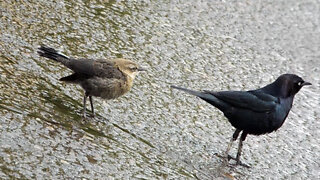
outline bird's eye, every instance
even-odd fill
[[[135,67],[131,67],[130,69],[131,71],[135,71],[139,68]]]
[[[297,83],[298,86],[301,86],[302,84],[301,80],[300,82]]]

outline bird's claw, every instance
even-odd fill
[[[82,119],[86,120],[88,118],[95,118],[95,113],[82,113]]]
[[[237,162],[233,165],[238,166],[238,165],[248,168],[252,168],[250,166],[246,164],[241,162],[239,159],[234,157],[230,155],[228,155],[228,160],[229,162],[231,158],[232,159],[236,161]]]
[[[242,161],[237,161],[235,165],[237,165],[235,166],[239,165],[246,168],[250,168],[252,167],[246,164],[241,162]]]
[[[229,160],[233,158],[229,155],[225,156],[227,155],[221,155],[217,153],[214,154],[214,155],[222,159],[224,159],[222,160],[226,163],[224,164],[228,164],[228,162],[231,161]]]
[[[91,118],[95,118],[95,114],[90,114],[89,117]]]
[[[87,117],[84,115],[82,115],[81,121],[83,122],[87,122]]]
[[[217,153],[213,154],[216,155],[218,157],[223,159],[223,161],[224,159],[227,165],[228,163],[231,159],[236,161],[236,163],[234,164],[229,163],[229,165],[233,166],[237,166],[239,165],[247,168],[251,168],[250,166],[246,164],[241,162],[241,161],[236,158],[235,158],[232,156],[228,154],[227,156],[224,156]]]

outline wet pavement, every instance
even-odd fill
[[[67,179],[278,179],[318,179],[320,175],[320,129],[320,4],[318,0],[295,1],[212,1],[129,1],[44,1],[14,2],[5,0],[0,3],[0,179]],[[257,137],[249,135],[244,143],[242,160],[252,168],[236,167],[222,167],[222,160],[213,154],[224,152],[234,130],[221,112],[197,98],[170,89],[171,84],[197,89],[224,90],[246,90],[258,88],[271,82],[284,73],[296,73],[314,85],[302,89],[296,96],[292,110],[283,126],[274,133]],[[68,56],[97,58],[122,57],[130,59],[148,69],[146,73],[139,74],[131,91],[119,99],[107,101],[95,98],[95,105],[98,116],[82,124],[81,117],[83,91],[80,87],[59,82],[59,78],[71,72],[61,65],[36,55],[37,48],[42,44],[56,48]],[[237,148],[235,144],[231,154],[235,154]]]

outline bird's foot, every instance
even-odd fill
[[[243,164],[240,160],[239,162],[234,163],[236,164],[231,164],[231,163],[228,165],[234,166],[234,167],[239,165],[240,166],[247,168],[251,168],[252,167],[248,165],[244,163]]]
[[[235,158],[230,155],[228,155],[228,159],[230,160],[231,159],[235,160],[237,162],[233,165],[238,166],[238,165],[248,168],[252,168],[250,166],[246,164],[241,162],[238,158]]]
[[[87,117],[83,115],[82,116],[81,121],[84,123],[88,122],[87,121]]]
[[[90,114],[89,117],[91,118],[95,118],[95,114],[93,113],[94,114]]]
[[[234,156],[229,155],[225,156],[227,155],[221,155],[217,153],[215,153],[216,156],[224,160],[225,164],[229,165],[234,167],[239,165],[247,168],[252,168],[248,165],[243,163],[239,160],[238,159],[233,157]],[[228,163],[231,159],[236,161],[236,163],[234,164]]]
[[[82,119],[84,119],[84,120],[88,118],[95,118],[95,113],[83,113],[82,115]]]
[[[86,124],[88,121],[87,122],[88,118],[88,114],[85,112],[84,112],[81,117],[83,117],[81,119],[81,123]]]
[[[225,156],[227,155],[221,155],[217,153],[213,154],[220,158],[227,161],[230,161],[230,159],[235,159],[231,156],[229,155]]]
[[[215,155],[223,160],[223,165],[226,166],[229,164],[229,160],[232,159],[230,157],[232,156],[226,155],[221,155],[217,153],[215,153]]]

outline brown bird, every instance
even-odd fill
[[[86,103],[87,97],[89,97],[93,118],[94,116],[94,110],[92,96],[99,97],[105,99],[112,99],[117,98],[122,95],[128,92],[131,88],[134,80],[139,71],[143,71],[145,70],[132,61],[120,58],[112,59],[99,59],[95,60],[91,59],[83,59],[85,58],[78,59],[70,58],[58,53],[55,49],[44,46],[40,46],[38,53],[40,56],[48,58],[61,63],[73,71],[74,73],[68,76],[60,78],[60,80],[68,83],[72,83],[79,84],[85,91],[83,102],[83,117],[86,118]]]

